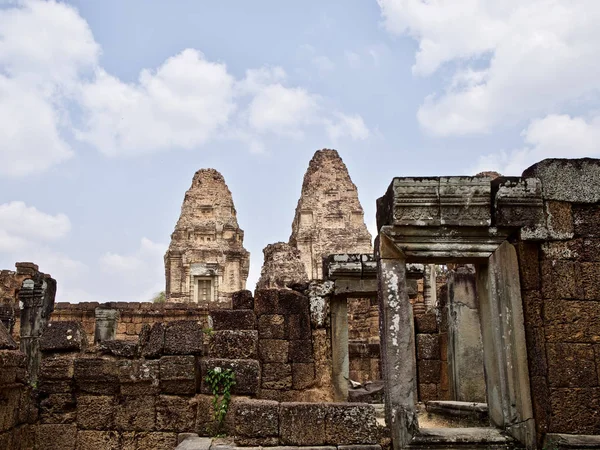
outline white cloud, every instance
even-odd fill
[[[236,79],[222,62],[208,61],[200,51],[188,48],[167,59],[159,67],[142,69],[136,82],[126,83],[99,65],[100,47],[94,38],[89,26],[74,7],[54,1],[25,0],[0,10],[0,120],[4,125],[0,131],[0,175],[22,176],[47,170],[75,155],[73,147],[83,141],[108,157],[124,157],[177,149],[198,149],[213,140],[234,138],[246,142],[252,152],[264,151],[264,138],[269,135],[302,138],[309,127],[324,134],[328,123],[335,119],[334,107],[322,108],[322,98],[302,87],[287,84],[285,71],[278,66],[247,70],[244,78]],[[312,47],[306,46],[305,50],[321,72],[333,71],[334,63],[326,57],[317,55]]]
[[[545,158],[563,158],[600,157],[600,116],[596,116],[589,119],[578,117],[571,117],[567,115],[549,115],[544,118],[532,121],[527,129],[522,133],[525,143],[524,147],[510,151],[489,154],[480,158],[477,165],[471,172],[475,173],[484,170],[494,170],[507,175],[520,175],[524,169]]]
[[[0,131],[0,174],[8,176],[22,176],[43,171],[71,156],[73,152],[60,133],[63,123],[62,108],[72,94],[78,77],[96,64],[99,51],[88,25],[78,14],[75,9],[61,3],[32,0],[19,3],[18,7],[0,9],[0,120],[3,125]]]
[[[119,295],[121,299],[132,301],[149,301],[155,293],[164,290],[164,263],[163,259],[167,246],[162,244],[156,243],[145,237],[141,239],[139,248],[132,254],[123,254],[108,252],[101,257],[99,262],[101,268],[111,279],[114,291],[113,295]]]
[[[344,53],[345,58],[347,62],[350,67],[355,69],[361,66],[361,55],[356,52],[348,50],[347,49]]]
[[[29,240],[36,242],[44,242],[53,241],[61,238],[67,235],[71,228],[70,220],[66,215],[62,214],[53,215],[42,212],[32,206],[27,206],[24,202],[18,201],[14,201],[0,205],[0,248],[10,248],[14,249],[23,247],[23,244]],[[14,240],[12,244],[9,241]]]
[[[330,139],[335,143],[342,137],[349,137],[353,140],[364,140],[368,138],[370,134],[369,130],[366,126],[361,116],[357,114],[355,115],[349,115],[338,113],[336,116],[336,121],[331,121],[327,123],[327,131]]]
[[[492,0],[440,0],[425,2],[418,0],[379,0],[386,29],[395,34],[407,34],[420,43],[413,71],[416,75],[429,76],[446,63],[455,73],[445,92],[429,96],[419,110],[418,118],[421,125],[433,134],[445,135],[488,132],[501,123],[514,123],[554,111],[566,103],[598,91],[600,85],[600,29],[597,25],[600,19],[600,3],[594,0],[533,0],[526,2],[510,0],[500,2]]]
[[[311,61],[321,76],[323,76],[331,72],[335,69],[335,65],[332,60],[328,57],[323,55],[315,56]]]
[[[144,70],[140,73],[138,84],[128,85],[100,69],[94,82],[83,86],[81,102],[86,115],[86,125],[79,135],[80,139],[92,144],[105,154],[111,156],[134,155],[138,153],[176,148],[190,149],[201,145],[214,135],[218,128],[226,124],[235,107],[233,100],[233,77],[229,75],[224,64],[209,62],[197,50],[187,49],[179,54],[166,60],[156,71]]]
[[[303,126],[313,123],[318,107],[318,97],[301,88],[287,88],[279,84],[273,84],[265,87],[252,99],[248,108],[248,123],[252,128],[260,133],[270,132],[276,134],[297,136],[301,135]]]

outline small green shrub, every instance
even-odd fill
[[[208,384],[213,395],[213,399],[214,419],[216,423],[216,429],[213,434],[217,437],[224,435],[223,430],[224,420],[228,410],[231,398],[231,390],[235,384],[235,373],[230,369],[224,369],[220,367],[216,367],[207,371],[205,379]]]

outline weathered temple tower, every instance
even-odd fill
[[[168,302],[191,302],[205,304],[217,302],[227,304],[231,293],[245,288],[249,267],[249,253],[243,246],[244,233],[239,227],[231,193],[228,188],[222,175],[214,169],[201,169],[195,173],[190,189],[186,192],[179,219],[172,234],[170,246],[165,256],[166,288],[166,297]]]
[[[316,152],[311,161],[303,181],[301,196],[298,202],[289,243],[299,250],[309,279],[321,279],[323,275],[322,266],[323,257],[331,254],[348,253],[372,253],[371,236],[364,222],[364,213],[358,198],[357,188],[352,181],[345,165],[336,150],[324,149]]]

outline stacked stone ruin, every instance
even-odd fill
[[[280,446],[348,450],[393,448],[600,449],[600,160],[546,160],[527,169],[521,177],[503,177],[488,172],[476,177],[395,178],[377,205],[379,235],[373,253],[355,188],[337,152],[325,149],[316,153],[305,177],[289,243],[268,245],[259,285],[254,294],[244,289],[249,254],[244,250],[231,195],[221,175],[213,170],[199,170],[186,197],[165,261],[168,303],[54,303],[57,282],[30,263],[17,263],[17,270],[0,272],[0,449],[173,449],[184,437],[214,435],[215,424],[206,376],[210,368],[231,368],[236,376],[232,403],[223,427],[231,440],[213,442],[213,448]],[[417,421],[417,402],[425,400],[431,411],[446,399],[486,402],[489,428],[425,428]],[[375,398],[385,401],[385,427],[376,419]],[[213,296],[199,298],[201,281],[210,281]],[[348,378],[365,383],[357,390],[348,387]],[[383,386],[367,383],[382,378]]]

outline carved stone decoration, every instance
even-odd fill
[[[222,175],[214,169],[201,169],[195,173],[190,189],[186,192],[179,219],[172,234],[169,248],[165,256],[166,288],[166,297],[168,302],[191,302],[205,304],[217,304],[228,306],[232,292],[244,290],[249,270],[249,253],[243,246],[244,233],[238,225],[233,199]]]
[[[298,203],[290,237],[289,244],[299,250],[309,279],[323,279],[323,257],[331,254],[350,253],[372,253],[371,236],[364,222],[364,213],[358,198],[358,192],[348,173],[347,169],[337,151],[323,148],[314,154],[304,178],[301,196]]]
[[[293,284],[297,284],[308,283],[305,267],[301,260],[299,251],[286,243],[280,242],[268,245],[263,249],[264,257],[264,262],[261,271],[261,276],[257,283],[256,289],[284,289]]]

